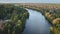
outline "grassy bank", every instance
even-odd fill
[[[3,22],[1,26],[2,26],[0,29],[0,34],[21,34],[21,33],[24,29],[25,27],[26,19],[29,18],[29,14],[28,11],[23,8],[18,7],[13,5],[6,4],[4,5],[0,5],[0,20],[8,20],[8,21],[4,23]]]

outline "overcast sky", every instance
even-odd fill
[[[59,3],[60,5],[60,0],[0,0],[0,3]]]

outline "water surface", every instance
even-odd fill
[[[27,19],[25,27],[25,30],[21,33],[24,34],[50,34],[50,30],[49,29],[50,25],[43,15],[39,12],[35,11],[36,10],[27,9],[30,15],[29,14],[29,19]]]

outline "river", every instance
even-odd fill
[[[24,31],[23,30],[22,34],[50,34],[50,30],[49,27],[50,29],[50,24],[49,23],[41,13],[37,11],[29,9],[27,9],[29,13],[29,19],[26,20],[26,23]]]

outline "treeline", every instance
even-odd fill
[[[23,8],[12,5],[8,4],[4,4],[6,5],[0,5],[0,20],[10,20],[7,22],[2,24],[2,29],[0,29],[0,34],[21,34],[21,33],[24,29],[25,27],[26,19],[29,18],[29,14],[28,11]]]

